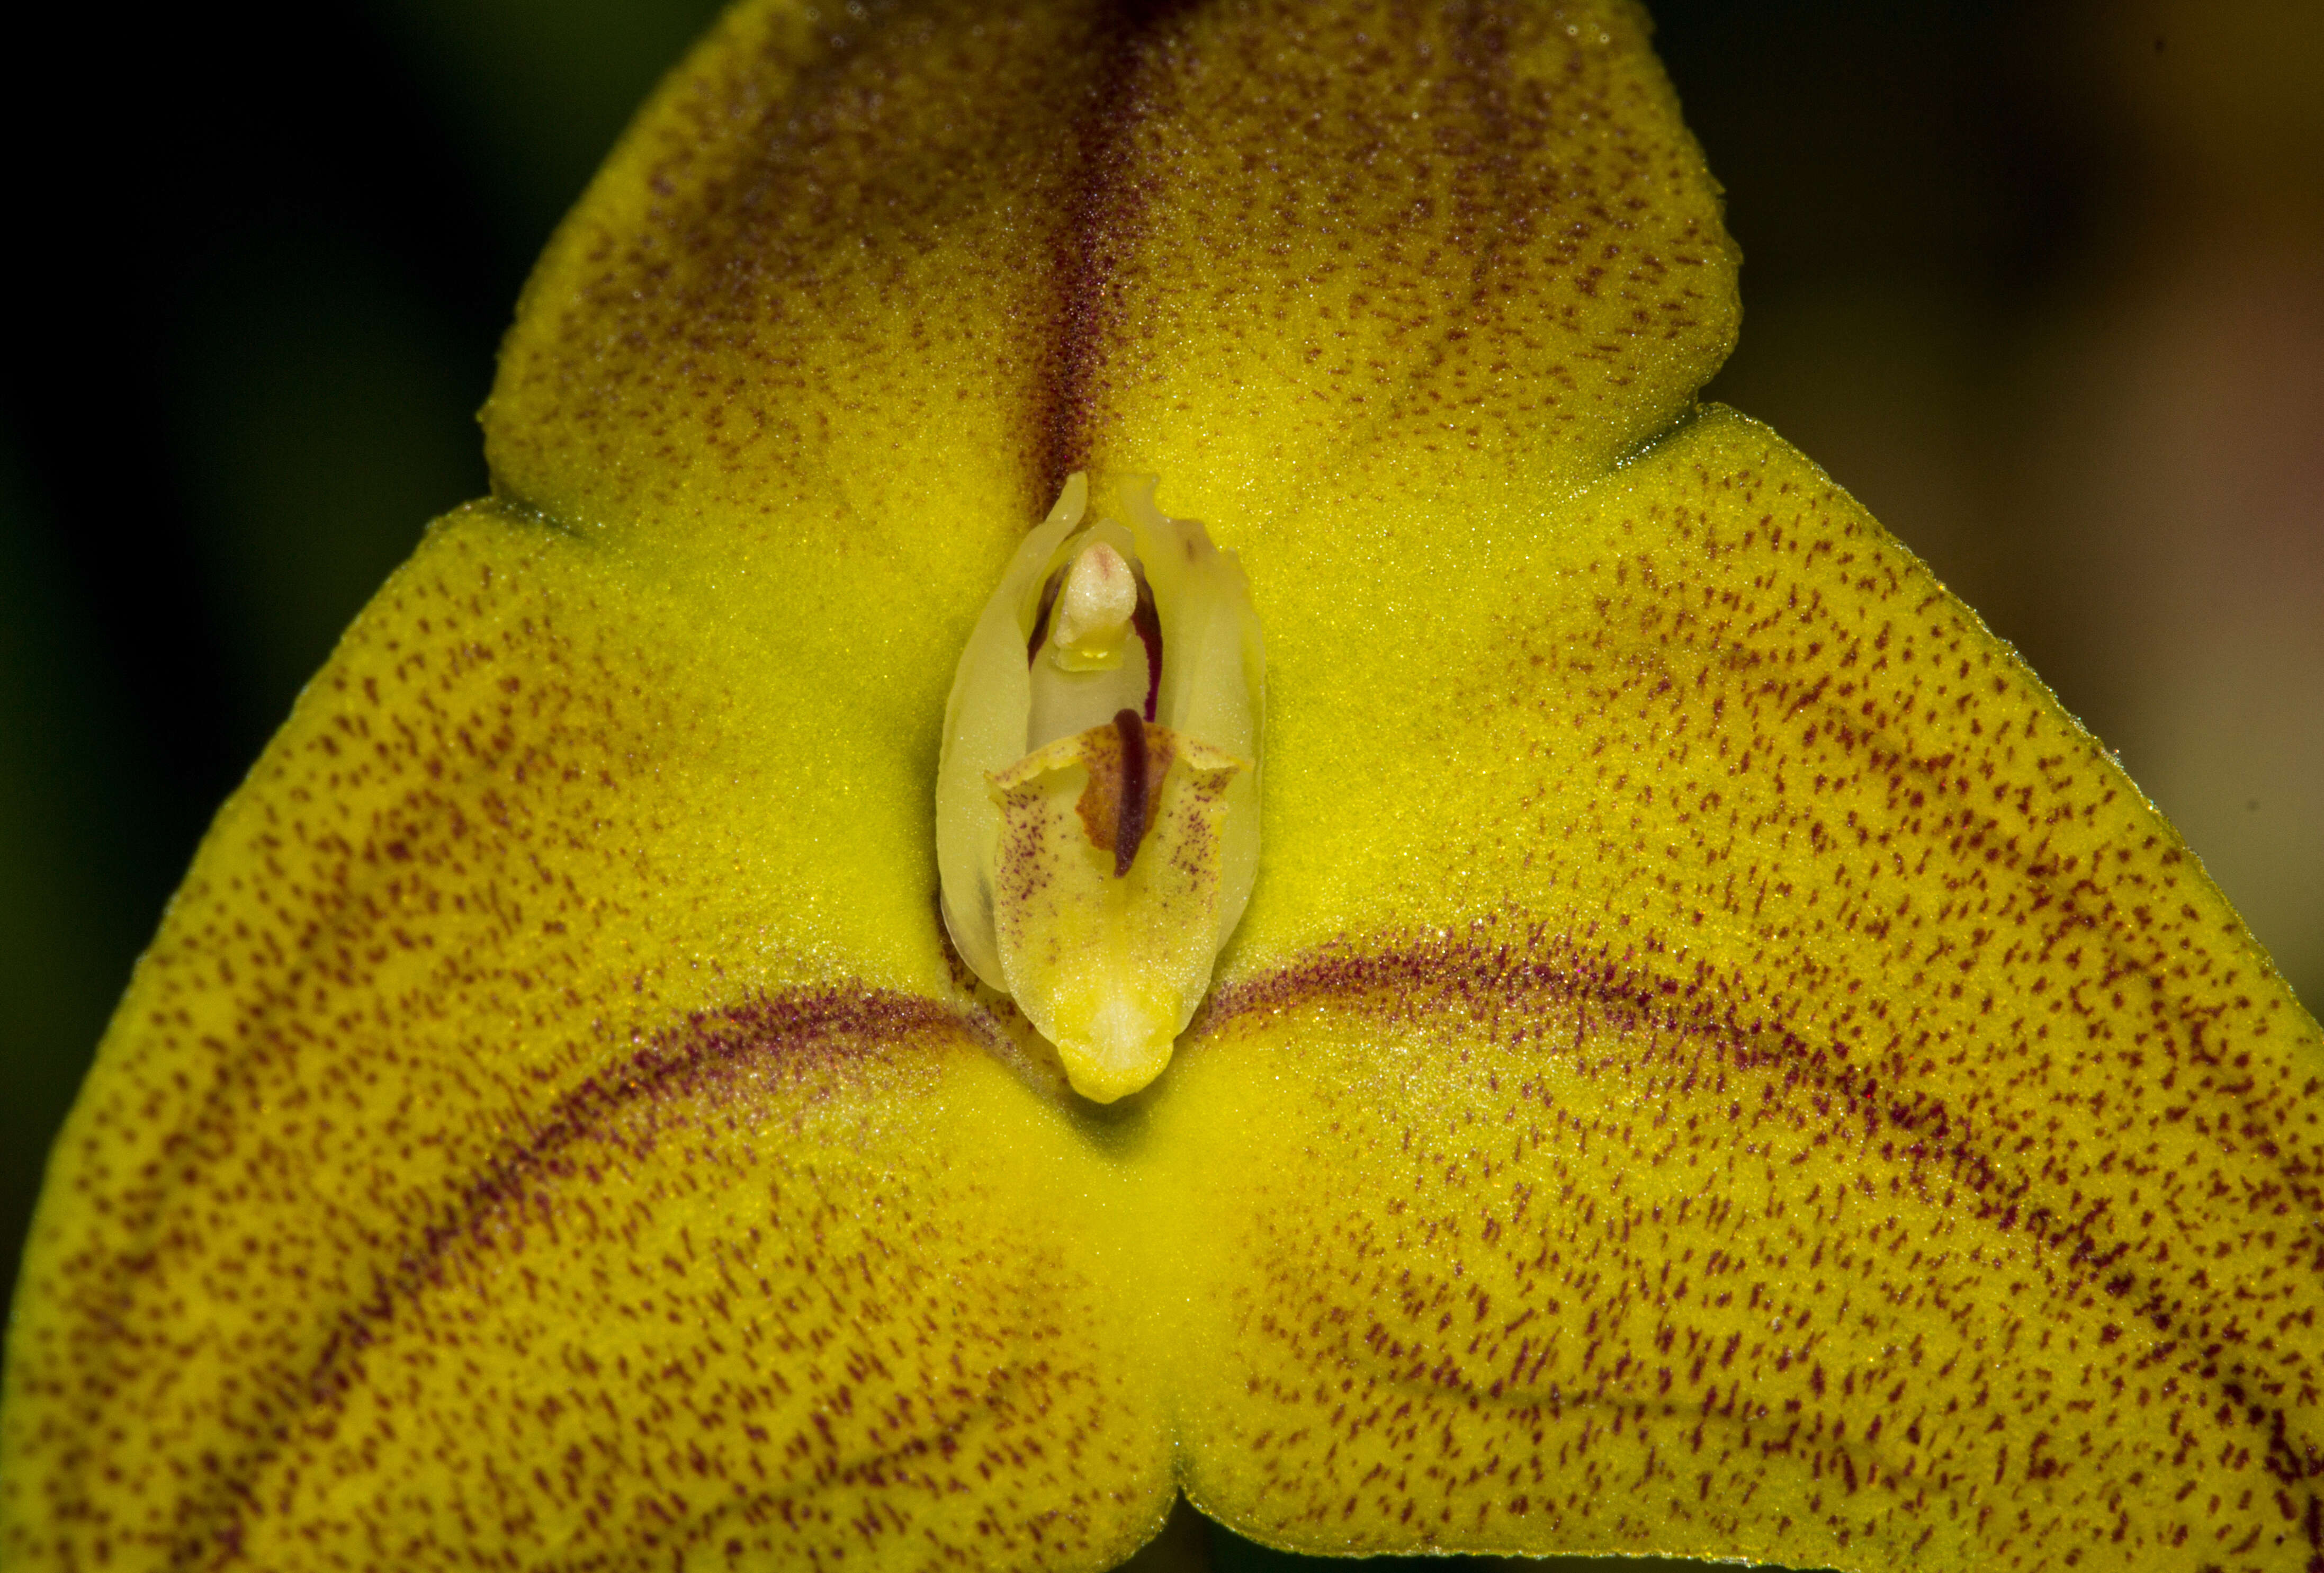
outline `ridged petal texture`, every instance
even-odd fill
[[[485,414],[496,496],[443,520],[357,623],[213,830],[132,985],[54,1159],[11,1329],[0,1459],[0,1559],[12,1568],[1105,1568],[1156,1529],[1176,1487],[1244,1533],[1299,1550],[1678,1550],[1867,1569],[2322,1567],[2318,1032],[2172,831],[2004,645],[1811,463],[1742,416],[1690,403],[1735,334],[1734,267],[1715,192],[1629,7],[1517,5],[742,7],[663,88],[540,264]],[[1158,1084],[1106,1111],[1076,1102],[965,984],[938,921],[930,796],[953,663],[1015,543],[1081,467],[1162,476],[1159,502],[1240,554],[1266,632],[1269,687],[1261,874],[1212,995]]]

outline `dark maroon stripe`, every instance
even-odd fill
[[[1047,636],[1055,605],[1060,592],[1066,568],[1062,566],[1050,576],[1044,588],[1036,619],[1028,644],[1028,663],[1029,667],[1036,658]]]
[[[1143,723],[1136,712],[1125,708],[1118,711],[1113,722],[1121,742],[1120,788],[1115,838],[1115,877],[1123,877],[1131,867],[1147,828],[1147,788],[1148,762]]]
[[[589,1162],[572,1154],[597,1142],[641,1157],[655,1143],[663,1107],[711,1087],[729,1088],[733,1108],[744,1112],[795,1087],[809,1098],[835,1095],[850,1061],[874,1059],[946,1030],[968,1037],[960,1014],[934,1000],[885,990],[832,988],[765,996],[695,1013],[595,1072],[538,1112],[512,1115],[508,1124],[521,1133],[499,1152],[484,1158],[466,1180],[447,1186],[441,1214],[406,1240],[393,1272],[374,1278],[369,1295],[342,1308],[318,1356],[294,1393],[325,1406],[363,1380],[362,1354],[406,1306],[447,1276],[451,1258],[464,1248],[484,1254],[514,1237],[511,1226],[548,1189],[582,1175]]]
[[[1993,1150],[1994,1132],[1927,1089],[1898,1087],[1847,1061],[1845,1050],[1763,1022],[1764,1005],[1748,995],[1738,997],[1700,968],[1692,980],[1660,973],[1628,953],[1554,938],[1538,929],[1516,944],[1477,939],[1386,944],[1371,952],[1344,939],[1248,980],[1214,988],[1186,1031],[1193,1042],[1218,1037],[1242,1022],[1264,1022],[1310,1004],[1327,1000],[1353,1013],[1406,1022],[1443,1016],[1497,1036],[1505,1020],[1535,1022],[1556,1002],[1573,1008],[1577,1036],[1600,1032],[1623,1041],[1663,1032],[1711,1053],[1731,1069],[1812,1088],[1820,1107],[1860,1119],[1867,1147],[1881,1142],[1909,1148],[1967,1192],[1978,1219],[2000,1230],[2027,1233],[2119,1298],[2138,1288],[2131,1272],[2111,1271],[2128,1247],[2101,1228],[2103,1208],[2024,1205],[2035,1180],[2013,1170],[2007,1152]],[[1534,1033],[1536,1050],[1562,1050],[1521,1025],[1508,1047]],[[2140,1314],[2165,1315],[2161,1296],[2149,1291]]]
[[[1077,118],[1073,182],[1062,206],[1068,220],[1055,238],[1051,268],[1056,291],[1054,314],[1037,393],[1035,439],[1039,496],[1053,501],[1072,472],[1090,468],[1093,426],[1102,392],[1104,352],[1123,321],[1126,288],[1120,276],[1146,230],[1146,190],[1132,176],[1132,141],[1138,125],[1151,111],[1149,77],[1179,5],[1142,0],[1116,0],[1097,21],[1093,43],[1105,54],[1084,97],[1088,109]]]
[[[1142,718],[1150,725],[1157,720],[1157,710],[1163,658],[1162,635],[1153,596],[1140,567],[1135,570],[1139,592],[1131,623],[1145,647],[1148,668],[1148,682]]]

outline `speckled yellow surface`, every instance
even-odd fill
[[[1806,460],[1745,418],[1688,403],[1734,336],[1734,267],[1710,180],[1628,8],[1500,7],[741,10],[660,94],[541,264],[485,417],[498,496],[444,521],[359,621],[213,831],[130,991],[56,1157],[14,1318],[0,1450],[0,1558],[9,1568],[1105,1568],[1153,1531],[1176,1486],[1247,1534],[1298,1549],[1672,1550],[1863,1568],[2306,1568],[2320,1565],[2317,1032],[2172,831],[2005,648]],[[1159,502],[1241,554],[1269,654],[1262,870],[1213,994],[1159,1083],[1107,1111],[1076,1102],[945,950],[936,908],[931,787],[953,662],[1016,541],[1078,467],[1161,474]]]

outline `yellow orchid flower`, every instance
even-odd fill
[[[527,291],[485,418],[495,496],[446,518],[361,617],[214,828],[131,986],[54,1157],[12,1323],[0,1444],[0,1559],[8,1568],[1106,1568],[1151,1537],[1177,1493],[1246,1535],[1296,1550],[1665,1551],[1859,1568],[2324,1568],[2318,1032],[2174,833],[2005,646],[1812,464],[1747,418],[1691,402],[1735,336],[1734,264],[1711,183],[1628,4],[1225,5],[742,6],[661,90],[550,247]],[[1204,705],[1040,736],[1044,650],[1066,677],[1195,683]],[[1194,520],[1221,562],[1195,593],[1157,565]],[[1129,982],[1072,974],[1076,924],[1114,947]],[[1024,579],[1010,566],[1042,520],[1066,521]],[[1024,708],[995,648],[1025,633]],[[1071,632],[1040,623],[1053,578]]]

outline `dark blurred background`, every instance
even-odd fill
[[[637,102],[715,10],[715,0],[346,0],[309,7],[46,6],[13,26],[8,320],[0,364],[0,1261],[10,1274],[45,1153],[114,1001],[205,826],[345,624],[437,512],[485,489],[474,416],[526,268]],[[1742,347],[1709,393],[1768,421],[1824,465],[2020,649],[2173,818],[2310,1005],[2324,998],[2324,6],[2312,0],[1668,0],[1655,6],[1661,46],[1747,256]]]

